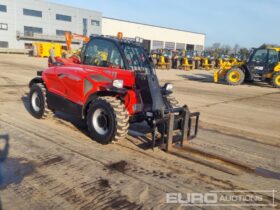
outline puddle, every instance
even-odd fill
[[[280,173],[274,172],[263,168],[257,167],[255,170],[255,172],[256,174],[264,177],[269,178],[280,180]]]
[[[7,158],[4,162],[0,162],[0,190],[4,189],[9,185],[15,183],[13,184],[18,184],[22,181],[24,177],[30,175],[34,170],[34,165],[33,167],[32,163],[28,162],[24,159],[18,158]]]

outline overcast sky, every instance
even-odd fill
[[[103,16],[139,22],[156,25],[175,28],[192,31],[206,33],[206,46],[209,46],[216,42],[220,42],[223,44],[233,45],[237,43],[241,46],[248,47],[257,47],[264,43],[280,44],[280,0],[171,0],[82,0],[47,0],[49,1],[77,7],[101,11]]]

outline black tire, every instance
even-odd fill
[[[47,103],[46,90],[45,86],[41,83],[36,83],[31,86],[29,96],[29,104],[31,115],[38,119],[44,119],[48,117],[52,116],[52,112],[48,107]]]
[[[244,72],[239,68],[233,68],[227,72],[225,78],[226,76],[226,80],[229,85],[233,85],[234,86],[242,84],[244,82],[245,76]]]
[[[278,88],[280,88],[280,72],[276,73],[275,73],[272,79],[272,81],[273,87]]]
[[[129,122],[129,117],[128,112],[122,102],[114,97],[111,97],[100,97],[96,99],[91,103],[87,112],[86,120],[89,132],[92,139],[102,144],[107,144],[118,141],[125,138],[128,132]]]

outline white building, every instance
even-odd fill
[[[116,36],[118,32],[123,32],[124,36],[130,38],[140,37],[144,39],[145,46],[149,49],[156,49],[161,48],[174,49],[201,50],[204,48],[205,34],[197,33],[150,25],[104,17],[102,19],[102,13],[97,11],[87,10],[40,0],[0,0],[0,48],[25,49],[29,49],[33,42],[52,42],[65,43],[65,32],[68,31],[75,33],[89,36],[93,34]],[[80,43],[76,41],[77,45]]]
[[[94,34],[101,34],[101,24],[102,14],[99,12],[89,10],[81,9],[63,5],[51,3],[39,0],[0,0],[0,47],[5,48],[11,48],[18,49],[29,48],[32,42],[37,41],[49,41],[65,43],[65,32],[68,31],[75,33],[87,35]]]
[[[163,48],[168,49],[181,49],[196,50],[200,51],[204,49],[205,39],[205,34],[186,31],[169,28],[151,25],[122,20],[115,19],[106,17],[102,17],[102,34],[112,36],[116,36],[118,32],[121,32],[125,35],[123,36],[129,38],[140,37],[144,39],[144,43],[148,49],[161,49]]]

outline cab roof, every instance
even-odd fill
[[[125,43],[134,45],[139,46],[143,45],[142,44],[141,42],[137,42],[136,40],[125,38],[119,39],[116,37],[112,36],[96,35],[92,35],[91,37],[90,35],[90,40],[95,38],[99,38],[107,40],[110,40],[115,42],[121,44]]]

